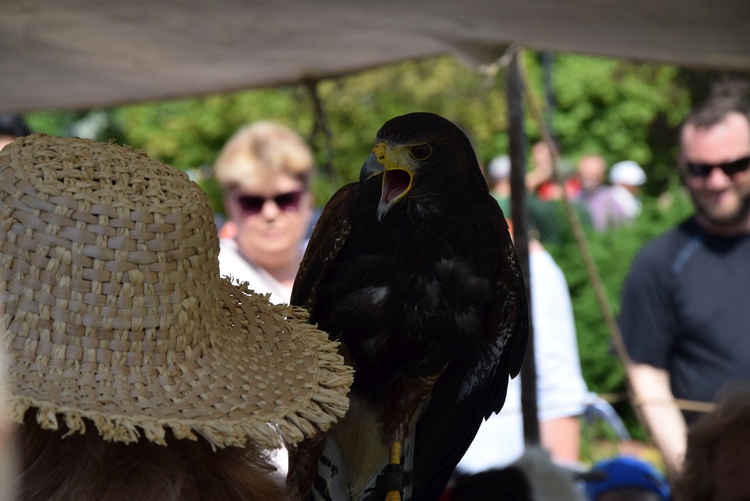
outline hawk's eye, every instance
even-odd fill
[[[427,159],[430,155],[432,150],[430,144],[422,144],[411,147],[410,152],[411,156],[417,160],[423,160]]]

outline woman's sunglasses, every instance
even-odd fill
[[[719,168],[729,177],[746,170],[750,167],[750,155],[733,161],[719,164],[712,164],[698,163],[687,161],[686,166],[687,170],[692,177],[705,178],[710,175],[714,168]]]
[[[261,212],[266,201],[271,200],[276,204],[281,211],[290,212],[296,211],[299,205],[302,196],[304,192],[303,190],[279,194],[268,198],[260,196],[252,195],[239,195],[235,198],[245,216],[255,215]]]

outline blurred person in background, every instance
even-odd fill
[[[607,193],[609,186],[605,184],[607,169],[607,165],[605,159],[601,155],[589,154],[580,158],[577,165],[578,176],[581,184],[581,190],[574,199],[585,208],[590,218],[592,225],[595,229],[600,229],[605,225],[601,222],[605,220],[602,214],[606,213],[606,208],[609,199]]]
[[[721,388],[731,381],[750,379],[750,311],[747,306],[750,295],[750,104],[747,97],[747,86],[739,86],[712,95],[689,115],[680,130],[679,172],[695,207],[695,214],[679,225],[644,246],[634,260],[623,288],[618,322],[631,362],[626,368],[647,429],[663,456],[671,479],[679,475],[686,448],[687,429],[701,415],[681,405],[676,399],[690,401],[692,407],[713,402]]]
[[[511,165],[509,155],[498,155],[491,160],[488,164],[486,170],[491,195],[498,203],[506,216],[509,217],[510,213],[510,204],[511,188],[510,177]]]
[[[530,155],[530,160],[531,168],[527,171],[525,180],[528,192],[535,194],[542,201],[556,200],[563,196],[563,188],[554,180],[554,159],[549,145],[544,141],[537,141],[531,146]]]
[[[0,113],[0,151],[5,146],[19,137],[30,135],[31,131],[24,121],[22,115],[11,113]]]
[[[555,159],[553,155],[552,146],[559,153],[559,146],[554,142],[550,144],[542,140],[536,142],[531,146],[530,155],[530,168],[526,174],[525,180],[528,192],[535,194],[541,201],[549,201],[558,200],[564,197],[572,199],[577,197],[581,189],[580,180],[577,174],[571,175],[567,164],[561,160],[555,166]],[[554,170],[556,166],[559,169],[559,175],[561,182],[556,182]]]
[[[309,189],[313,172],[314,159],[310,148],[297,133],[282,125],[262,120],[241,128],[229,139],[220,152],[214,166],[214,174],[222,189],[228,220],[221,232],[221,251],[219,256],[221,273],[250,284],[250,288],[260,293],[270,293],[273,303],[288,303],[296,274],[304,252],[308,230],[313,217],[313,197]]]
[[[666,478],[656,467],[645,461],[634,457],[621,456],[597,462],[587,474],[588,478],[585,483],[585,490],[588,501],[670,501],[671,496],[669,483]]]
[[[641,213],[641,203],[638,197],[640,188],[646,181],[645,171],[635,161],[625,160],[614,164],[610,170],[609,175],[610,185],[601,185],[587,197],[581,200],[588,209],[593,226],[598,232],[616,228],[632,221]]]
[[[607,223],[609,227],[616,227],[634,220],[640,213],[642,205],[638,197],[641,186],[646,183],[647,176],[641,166],[635,162],[630,160],[626,160],[615,163],[610,169],[609,176],[611,197],[620,210],[610,215]]]
[[[528,192],[525,199],[529,215],[530,231],[539,242],[545,245],[559,243],[563,240],[565,231],[568,225],[562,205],[563,201],[559,198],[545,201],[540,199],[535,193]],[[506,155],[498,155],[487,164],[486,171],[491,194],[498,202],[506,217],[511,218],[510,209],[511,205],[510,158]],[[575,200],[570,203],[583,227],[589,227],[591,223],[588,212],[582,204]],[[537,143],[542,145],[547,149],[546,143]]]
[[[578,199],[584,201],[591,197],[595,194],[604,186],[607,169],[607,165],[605,159],[601,155],[591,154],[582,156],[578,163],[578,175],[581,185],[581,189],[578,195]]]

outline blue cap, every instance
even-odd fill
[[[600,480],[590,480],[586,482],[586,493],[589,501],[595,501],[603,494],[617,489],[634,488],[642,488],[653,492],[659,495],[662,501],[670,501],[670,489],[666,477],[650,463],[631,457],[619,457],[595,464],[591,471],[592,473],[597,472],[602,473],[606,476]]]

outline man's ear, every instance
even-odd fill
[[[678,167],[678,172],[680,181],[682,186],[686,188],[686,166],[685,168],[686,160],[684,154],[680,151],[677,155],[676,159],[676,163]]]

